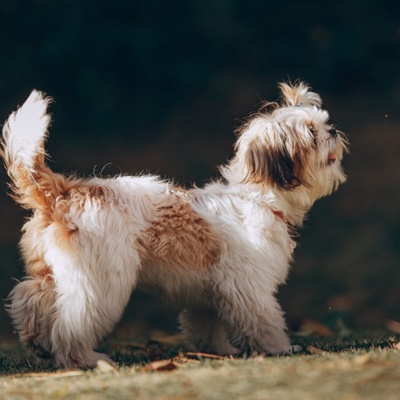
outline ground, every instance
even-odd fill
[[[389,332],[354,332],[343,338],[338,335],[316,336],[293,336],[291,340],[301,346],[302,350],[296,354],[274,357],[255,356],[251,357],[226,358],[187,351],[179,336],[158,335],[157,340],[142,342],[110,338],[100,349],[108,352],[116,362],[115,367],[101,362],[94,370],[55,370],[47,360],[39,360],[16,343],[8,340],[0,344],[0,399],[150,399],[154,400],[239,399],[259,400],[270,399],[325,399],[364,399],[399,399],[400,387],[400,335]]]

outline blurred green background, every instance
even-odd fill
[[[54,120],[48,145],[55,171],[75,171],[87,175],[95,171],[102,174],[153,172],[186,185],[203,183],[217,173],[216,167],[232,155],[233,131],[250,112],[256,110],[262,100],[275,100],[278,94],[276,84],[283,80],[305,79],[321,96],[333,122],[350,137],[351,153],[344,161],[349,180],[335,195],[317,202],[302,232],[290,278],[279,294],[290,325],[294,327],[300,319],[309,318],[323,321],[331,311],[346,310],[357,327],[383,327],[388,319],[400,320],[400,112],[400,2],[381,1],[66,1],[0,1],[0,120],[4,121],[10,112],[23,102],[33,87],[44,91],[56,99],[51,108]],[[23,268],[17,252],[17,244],[25,214],[5,194],[7,177],[3,167],[0,171],[1,190],[0,209],[0,297],[4,299],[15,283],[11,278],[23,276]],[[135,295],[120,326],[133,322],[175,329],[175,313],[165,311],[158,299]],[[2,306],[0,312],[0,336],[11,333],[10,322]]]

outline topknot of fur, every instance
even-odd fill
[[[321,97],[316,93],[311,91],[311,88],[303,82],[299,82],[296,84],[292,84],[280,83],[279,87],[281,91],[282,103],[283,106],[289,106],[293,107],[298,106],[305,106],[303,107],[311,106],[322,107],[322,102]]]

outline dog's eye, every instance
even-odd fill
[[[332,128],[327,131],[329,132],[331,136],[337,136],[337,132],[335,128]]]

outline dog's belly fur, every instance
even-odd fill
[[[200,309],[212,307],[212,300],[209,296],[209,281],[207,278],[208,273],[204,271],[195,271],[179,267],[171,269],[171,267],[159,264],[151,264],[149,263],[142,266],[139,272],[137,286],[138,289],[155,295],[160,299],[161,303],[169,304],[180,309],[185,308],[192,308]],[[164,272],[168,268],[168,275]]]

